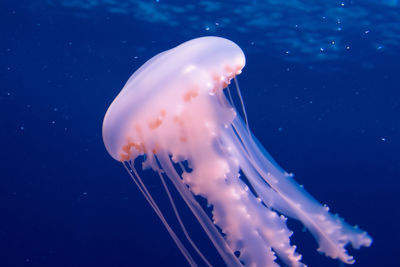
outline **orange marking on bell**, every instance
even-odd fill
[[[157,119],[150,121],[148,125],[150,129],[153,129],[151,130],[158,128],[162,123],[163,119],[166,115],[166,111],[167,110],[163,109],[161,111],[160,109],[160,114]]]
[[[129,145],[134,148],[139,152],[143,152],[144,148],[143,150],[143,143],[142,145],[138,145],[140,144],[130,142]]]
[[[174,119],[174,122],[180,125],[183,125],[183,122],[180,116],[174,116],[173,121]]]
[[[122,146],[122,152],[120,152],[120,156],[123,160],[130,159],[131,155],[131,150],[132,148],[136,149],[139,153],[143,153],[145,152],[145,148],[143,143],[138,144],[138,143],[133,142],[129,141],[128,144]]]
[[[183,143],[187,142],[187,138],[183,136],[182,135],[179,139],[179,141],[183,142]]]
[[[122,148],[122,151],[126,153],[129,153],[130,147],[130,146],[128,143],[126,146],[125,144]]]
[[[233,79],[236,75],[235,73],[231,72],[227,77],[227,78],[229,81]]]
[[[229,73],[232,73],[233,71],[233,69],[228,65],[225,66],[225,71]]]
[[[198,96],[198,91],[199,91],[198,87],[194,87],[194,89],[188,91],[184,94],[183,98],[185,102],[189,102],[192,99]]]
[[[230,83],[230,81],[234,76],[235,78],[235,73],[232,72],[232,68],[231,68],[228,66],[226,66],[225,69],[228,73],[224,76],[218,75],[215,73],[212,74],[212,78],[216,84],[216,87],[212,89],[212,92],[215,93],[218,91],[220,84],[222,87],[222,89],[227,87]]]
[[[148,125],[151,130],[152,128],[152,130],[157,128],[162,124],[162,120],[161,119],[157,119],[153,121],[150,121]]]
[[[120,153],[120,160],[121,162],[126,161],[128,161],[130,159],[129,155],[122,153]]]
[[[234,73],[239,74],[243,71],[241,71],[242,67],[240,66],[239,65],[236,69],[236,72]]]
[[[154,148],[152,149],[152,153],[155,154],[159,151],[159,147],[158,143],[156,143]]]
[[[212,79],[216,82],[221,82],[221,75],[216,74],[218,73],[213,73],[212,75]]]
[[[189,102],[191,98],[190,92],[186,92],[183,97],[183,98],[185,102]]]

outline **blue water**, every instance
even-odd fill
[[[196,37],[208,35],[218,35],[232,40],[241,46],[247,56],[247,64],[242,74],[238,77],[252,130],[279,164],[289,172],[295,173],[296,179],[314,196],[352,224],[357,224],[375,239],[371,247],[350,251],[356,258],[356,266],[396,266],[398,255],[400,210],[399,206],[400,148],[400,2],[388,0],[379,4],[372,0],[364,1],[290,1],[143,1],[83,0],[21,1],[1,0],[0,5],[0,261],[1,266],[187,266],[185,260],[155,215],[121,166],[107,154],[101,139],[101,125],[106,109],[132,73],[153,55]],[[296,230],[292,240],[309,266],[340,266],[339,262],[320,255],[312,238],[298,223],[289,221],[289,227]],[[215,264],[220,265],[221,261],[202,235],[200,229],[183,208],[188,227]],[[149,182],[154,193],[163,193],[156,183]]]

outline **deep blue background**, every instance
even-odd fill
[[[100,8],[84,12],[74,7],[1,0],[0,6],[0,266],[178,266],[187,264],[163,227],[120,165],[106,153],[101,138],[101,125],[106,109],[132,73],[151,56],[189,39],[209,34],[207,30],[172,26],[136,18],[128,14],[113,13]],[[296,179],[313,195],[352,224],[357,224],[375,238],[372,247],[350,252],[356,257],[357,266],[396,266],[398,255],[400,210],[399,206],[400,142],[400,56],[398,46],[371,49],[381,36],[372,32],[368,40],[361,36],[364,28],[360,26],[360,32],[345,32],[346,41],[353,49],[340,51],[338,57],[326,58],[304,53],[294,60],[288,58],[294,49],[270,44],[266,36],[263,46],[256,47],[251,38],[260,39],[260,30],[241,32],[232,27],[222,27],[212,33],[232,40],[239,44],[247,55],[247,65],[239,79],[252,130],[280,165],[296,175]],[[316,245],[309,233],[302,233],[300,224],[291,221],[288,225],[296,230],[293,239],[308,266],[339,266],[338,262],[319,255],[315,250]],[[196,238],[202,234],[184,209],[184,214]],[[221,264],[208,243],[200,241],[202,246],[216,263]],[[387,10],[400,11],[398,7],[385,6],[380,11],[384,17]],[[391,15],[389,23],[400,23]],[[163,192],[154,185],[153,192]]]

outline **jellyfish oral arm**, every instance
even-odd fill
[[[242,265],[226,242],[220,234],[218,230],[203,209],[195,199],[191,191],[188,190],[186,186],[182,181],[182,179],[175,169],[168,153],[159,153],[157,157],[163,170],[164,170],[168,177],[182,197],[187,205],[195,216],[207,235],[210,239],[221,256],[227,265],[228,266],[242,266]]]
[[[258,142],[254,136],[250,136],[242,120],[238,117],[234,119],[233,128],[241,141],[240,145],[234,147],[239,148],[236,152],[236,156],[241,163],[242,169],[260,197],[264,201],[266,205],[276,210],[285,215],[296,219],[302,222],[318,242],[320,246],[318,250],[330,257],[339,259],[348,264],[354,263],[353,257],[348,255],[344,247],[347,243],[351,243],[354,248],[359,248],[362,246],[370,246],[372,242],[371,238],[366,232],[351,226],[337,215],[333,215],[328,212],[329,208],[320,204],[301,186],[294,181],[293,176],[284,171],[273,161],[271,157]],[[228,140],[232,140],[231,136]]]

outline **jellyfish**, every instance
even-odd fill
[[[286,225],[287,217],[298,220],[306,227],[319,244],[318,252],[348,264],[354,263],[354,258],[347,253],[345,246],[350,243],[353,247],[370,246],[372,239],[366,232],[348,224],[339,216],[331,214],[328,207],[319,203],[301,186],[295,182],[293,175],[284,171],[267,152],[250,130],[236,77],[245,65],[245,56],[240,47],[233,42],[224,38],[209,36],[191,40],[151,58],[132,75],[106,112],[103,124],[103,140],[108,153],[123,165],[161,221],[190,265],[197,266],[202,259],[207,266],[212,265],[196,245],[186,229],[167,184],[174,187],[195,217],[227,266],[278,266],[277,259],[289,266],[304,266],[300,255],[290,241],[291,232]],[[169,224],[159,206],[147,188],[141,169],[151,169],[161,180],[171,202],[173,210],[187,240],[185,245]],[[210,214],[198,201],[199,197],[204,198],[212,209]],[[142,158],[140,168],[134,161]],[[241,101],[232,101],[233,93]],[[192,253],[198,253],[196,260]],[[188,244],[193,247],[190,253]]]

